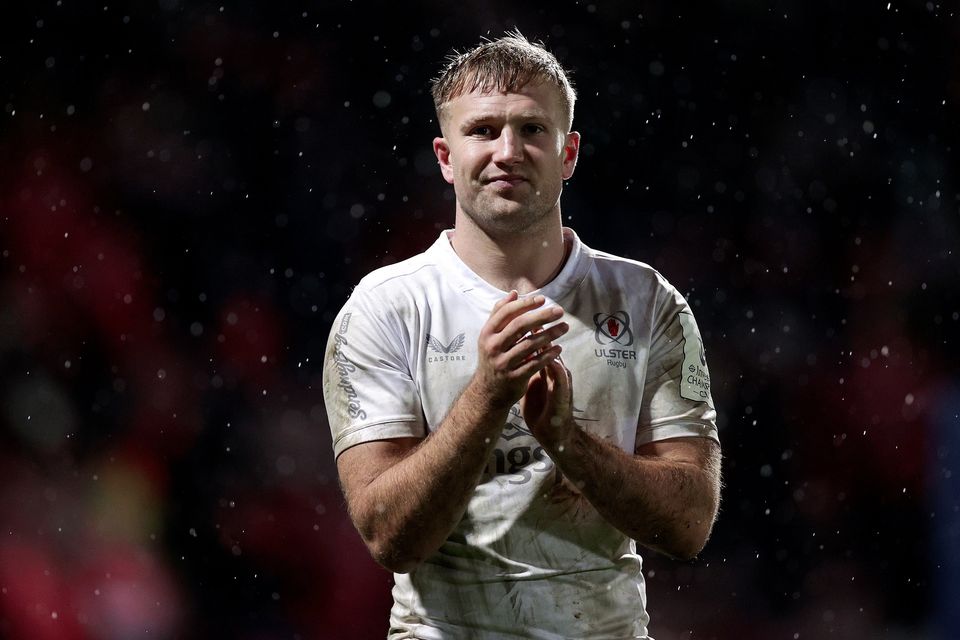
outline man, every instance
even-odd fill
[[[455,230],[444,231],[427,252],[371,273],[362,280],[334,323],[325,360],[324,391],[341,481],[351,516],[375,560],[396,573],[389,638],[648,638],[645,586],[635,542],[679,558],[695,557],[708,538],[719,502],[719,447],[704,351],[695,321],[683,297],[649,266],[590,249],[561,224],[559,196],[577,163],[580,135],[571,131],[575,94],[554,55],[514,33],[452,58],[432,88],[442,134],[432,143],[443,177],[456,188]]]

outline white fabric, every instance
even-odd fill
[[[648,620],[642,562],[634,542],[607,523],[587,502],[572,492],[525,425],[517,404],[512,410],[487,469],[461,521],[438,552],[409,574],[396,574],[390,638],[646,638]],[[477,338],[495,303],[506,295],[478,277],[455,255],[446,230],[425,253],[372,272],[360,282],[334,323],[325,359],[324,392],[336,455],[362,442],[401,437],[422,437],[438,427],[475,370]],[[563,362],[572,371],[574,418],[582,428],[632,453],[643,443],[683,436],[718,438],[702,342],[686,300],[650,266],[590,249],[565,227],[565,239],[573,245],[568,260],[556,278],[537,292],[563,308],[571,330],[560,339]]]

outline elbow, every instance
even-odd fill
[[[429,554],[430,550],[424,546],[424,538],[415,531],[384,518],[381,512],[356,511],[351,514],[358,532],[373,560],[390,572],[401,574],[409,573],[417,568]]]
[[[373,559],[380,565],[389,571],[399,574],[407,574],[414,570],[423,562],[423,558],[408,550],[404,550],[396,542],[388,540],[371,540],[364,537],[364,541]]]
[[[396,574],[406,574],[411,572],[421,564],[423,560],[410,556],[404,556],[393,552],[389,550],[385,551],[375,550],[371,549],[371,555],[376,562],[389,571]]]
[[[661,550],[672,558],[683,561],[695,560],[705,547],[712,530],[713,516],[700,519],[693,519],[677,528],[670,537],[669,543],[661,545]]]
[[[667,550],[668,554],[676,560],[685,561],[691,561],[697,558],[702,551],[706,544],[707,538],[705,537],[697,538],[690,535],[687,539],[679,540]]]
[[[719,506],[719,496],[716,492],[711,498],[694,507],[689,513],[689,518],[678,526],[673,538],[677,544],[668,552],[677,559],[687,561],[693,560],[703,551],[710,536],[717,517]]]
[[[663,553],[675,560],[684,561],[690,561],[696,559],[705,546],[706,542],[706,537],[698,537],[690,533],[685,532],[674,536],[669,541],[658,545],[658,549]]]

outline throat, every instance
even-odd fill
[[[502,291],[516,290],[521,295],[540,289],[555,279],[568,261],[572,248],[572,240],[563,235],[562,230],[558,229],[555,235],[551,234],[550,238],[526,238],[513,242],[494,242],[478,251],[475,243],[458,241],[459,230],[454,235],[453,247],[462,260],[481,278]]]

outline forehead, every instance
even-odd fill
[[[445,105],[448,116],[453,122],[460,122],[480,116],[515,116],[528,114],[549,119],[559,125],[563,120],[563,106],[559,88],[544,82],[528,84],[512,92],[482,92],[476,91],[461,95],[451,100]]]

